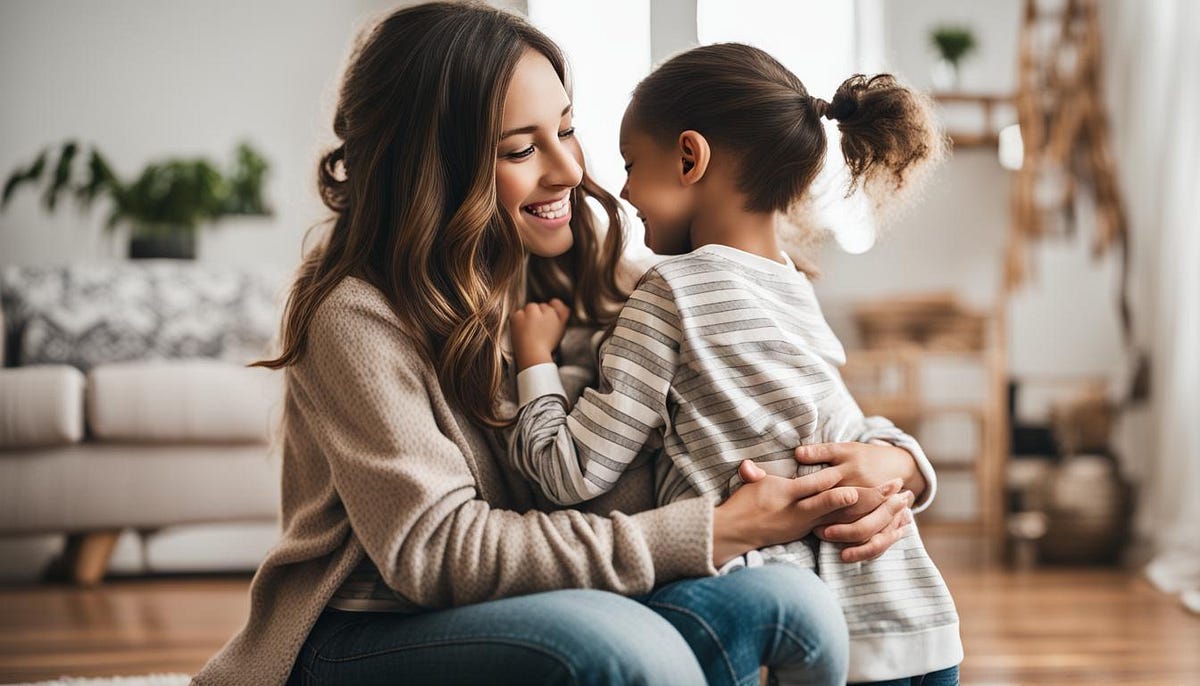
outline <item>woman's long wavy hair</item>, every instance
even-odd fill
[[[496,401],[504,377],[503,340],[508,315],[523,296],[535,301],[557,297],[573,305],[573,321],[602,327],[612,320],[625,296],[615,272],[625,240],[618,203],[586,175],[571,194],[573,247],[556,259],[527,255],[512,219],[497,202],[495,171],[505,95],[516,64],[526,49],[545,55],[566,85],[565,59],[554,42],[519,17],[481,4],[436,3],[401,9],[379,22],[356,47],[345,73],[332,128],[341,143],[319,160],[318,183],[321,198],[333,214],[329,234],[306,255],[289,296],[283,319],[280,356],[255,364],[275,369],[295,364],[305,352],[307,332],[319,305],[344,278],[356,275],[382,291],[406,330],[435,369],[446,398],[476,423],[497,428],[512,421],[501,416]],[[601,207],[609,222],[603,239],[587,203],[590,198]]]

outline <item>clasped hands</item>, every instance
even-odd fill
[[[845,562],[867,561],[880,556],[901,537],[904,527],[911,522],[915,492],[923,492],[925,485],[912,455],[902,448],[884,444],[845,442],[800,446],[794,453],[799,464],[827,465],[815,473],[790,479],[769,475],[751,461],[743,461],[738,472],[745,485],[715,508],[713,562],[718,565],[751,549],[797,540],[810,532],[822,540],[846,544],[840,555]]]

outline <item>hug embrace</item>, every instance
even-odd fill
[[[850,77],[826,103],[768,54],[740,43],[700,46],[665,61],[635,88],[622,122],[620,143],[628,177],[620,195],[635,207],[658,263],[643,271],[624,260],[625,229],[618,201],[588,176],[575,130],[565,60],[554,42],[516,15],[478,4],[430,3],[394,11],[362,38],[346,70],[332,127],[340,143],[320,161],[317,185],[333,216],[323,239],[306,255],[289,297],[278,358],[259,363],[284,373],[282,535],[254,577],[248,623],[196,677],[196,684],[450,683],[509,684],[757,684],[762,667],[779,684],[957,684],[962,652],[954,604],[911,519],[935,494],[935,476],[918,443],[885,418],[864,416],[838,375],[846,354],[821,313],[808,278],[780,248],[775,221],[803,204],[829,155],[823,119],[836,122],[852,187],[882,210],[943,154],[943,143],[924,100],[886,75]]]

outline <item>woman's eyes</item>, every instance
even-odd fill
[[[527,147],[521,150],[505,154],[504,157],[508,159],[519,160],[527,158],[535,152],[535,146],[531,144]],[[568,139],[573,137],[576,131],[575,127],[571,127],[562,131],[557,134],[560,139]]]

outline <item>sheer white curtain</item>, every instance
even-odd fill
[[[1145,572],[1162,591],[1178,594],[1193,611],[1200,612],[1200,264],[1200,4],[1191,0],[1157,0],[1148,4],[1110,1],[1102,5],[1107,14],[1108,99],[1112,108],[1117,158],[1129,210],[1134,256],[1132,279],[1139,340],[1151,350],[1153,363],[1151,406],[1128,449],[1140,453],[1142,479],[1137,520],[1139,532],[1151,541],[1155,555]]]

